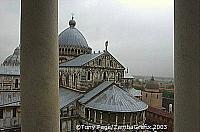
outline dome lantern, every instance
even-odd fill
[[[75,27],[76,23],[74,19],[73,21],[74,17],[72,14],[72,18],[69,22],[69,26],[71,27]]]

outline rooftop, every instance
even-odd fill
[[[146,110],[148,107],[148,105],[136,98],[132,95],[115,84],[112,82],[106,81],[104,82],[95,88],[84,95],[79,101],[80,102],[84,104],[85,104],[85,106],[90,108],[104,111],[121,112],[134,112]]]

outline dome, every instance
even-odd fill
[[[69,25],[70,27],[66,29],[62,32],[60,33],[59,38],[59,45],[62,46],[72,46],[79,47],[90,48],[87,43],[86,39],[85,38],[80,31],[76,28],[75,27],[76,23],[73,19],[73,18],[72,16],[72,20],[69,21]]]
[[[14,51],[14,53],[6,58],[3,63],[4,66],[19,66],[20,64],[20,47],[17,47]]]
[[[159,90],[159,84],[155,81],[153,75],[151,79],[148,83],[147,83],[145,88],[148,89],[152,89]]]

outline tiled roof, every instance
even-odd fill
[[[105,52],[101,52],[101,53],[85,54],[81,55],[76,58],[75,58],[71,60],[60,64],[60,67],[71,66],[81,66],[90,61],[93,59],[94,59],[99,56],[103,54]]]
[[[99,85],[95,88],[85,94],[84,95],[79,101],[79,102],[84,103],[88,102],[89,100],[98,94],[112,84],[114,82],[109,81],[105,81]]]
[[[0,66],[0,75],[20,75],[20,67],[18,66]]]
[[[92,90],[87,93],[79,100],[80,102],[85,104],[87,108],[88,107],[94,109],[105,111],[120,112],[134,112],[146,110],[148,107],[148,105],[136,98],[130,94],[126,91],[116,85],[111,82],[105,81],[107,82],[104,82]]]
[[[79,92],[69,89],[60,87],[59,89],[60,109],[61,109],[69,104],[82,96],[83,94]],[[12,102],[8,102],[5,104],[2,103],[4,102],[0,102],[0,107],[4,107],[15,106],[20,106],[20,98],[11,98],[13,99]]]
[[[173,120],[173,114],[160,109],[159,109],[152,107],[149,106],[147,110],[149,112],[162,116],[169,118],[172,118]]]
[[[83,95],[84,94],[82,94],[79,92],[69,89],[60,87],[59,90],[60,104],[60,108],[64,108],[62,107],[66,106],[77,99]]]

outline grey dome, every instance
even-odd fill
[[[14,51],[14,53],[6,58],[3,63],[4,66],[19,66],[20,64],[20,47],[17,47]]]
[[[73,19],[69,21],[69,23],[70,27],[66,29],[62,32],[60,33],[59,38],[59,45],[62,46],[71,46],[82,47],[89,48],[89,47],[85,38],[80,31],[76,28],[75,27],[76,23]]]
[[[145,88],[148,89],[155,89],[159,90],[159,84],[155,81],[153,75],[151,79],[148,83],[147,83]]]

